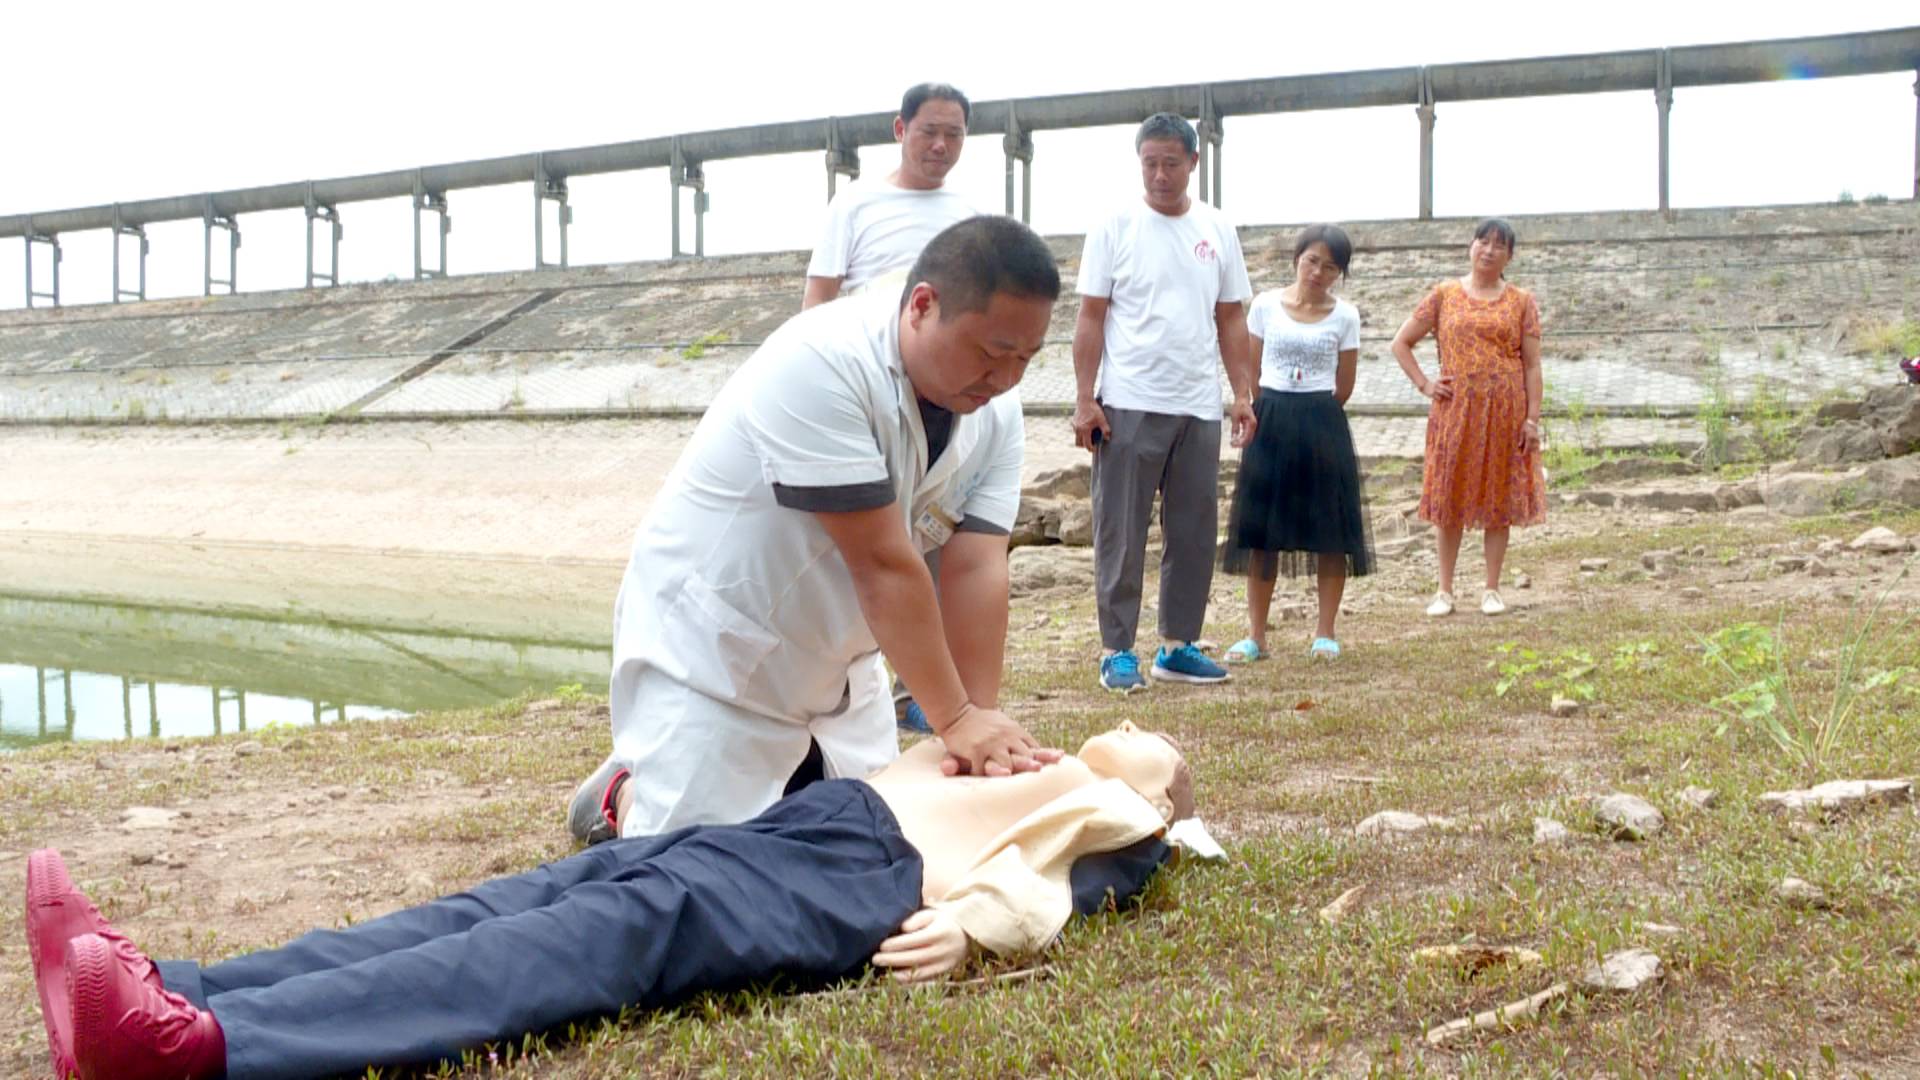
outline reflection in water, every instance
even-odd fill
[[[0,595],[0,749],[44,741],[206,735],[352,719],[392,717],[423,709],[469,707],[569,683],[603,686],[610,659],[607,649],[586,643],[529,641],[176,610]]]
[[[44,741],[210,735],[246,731],[270,725],[302,725],[349,719],[379,719],[408,714],[406,709],[326,702],[229,688],[154,682],[123,676],[0,664],[0,749]]]

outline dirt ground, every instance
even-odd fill
[[[567,852],[560,815],[573,783],[605,750],[606,706],[577,699],[522,702],[477,713],[260,733],[252,737],[62,746],[0,758],[0,906],[17,927],[25,854],[42,845],[61,849],[78,883],[155,955],[213,958],[290,939],[306,929],[354,922]],[[1815,555],[1824,541],[1849,541],[1876,519],[1866,513],[1794,524],[1756,509],[1725,515],[1623,511],[1557,504],[1549,525],[1517,535],[1505,595],[1514,610],[1498,623],[1476,614],[1479,549],[1471,544],[1462,559],[1462,614],[1443,622],[1420,617],[1432,584],[1431,536],[1394,523],[1412,495],[1410,473],[1385,474],[1372,491],[1378,540],[1411,540],[1350,591],[1341,633],[1350,654],[1436,653],[1436,669],[1462,666],[1444,655],[1446,634],[1493,634],[1521,641],[1591,619],[1683,619],[1704,608],[1746,612],[1842,607],[1886,593],[1889,612],[1920,609],[1920,575],[1899,576],[1906,557],[1850,552],[1828,555],[1823,577],[1777,568],[1780,555]],[[1112,715],[1113,705],[1090,684],[1097,643],[1081,583],[1065,581],[1018,598],[1012,618],[1008,706],[1021,722],[1056,739]],[[1224,754],[1208,818],[1229,845],[1339,827],[1326,806],[1378,782],[1381,766],[1364,739],[1335,754],[1247,784]],[[1546,735],[1530,720],[1496,720],[1444,748],[1441,761],[1495,751],[1557,774],[1568,789],[1589,789],[1619,771],[1617,744],[1593,731]],[[11,1019],[0,1026],[0,1073],[43,1076],[46,1053],[23,940],[16,934],[0,937],[0,1001]],[[1341,693],[1313,669],[1284,657],[1240,679],[1235,701],[1267,715],[1308,717],[1316,701]],[[1230,642],[1245,618],[1240,584],[1219,579],[1208,631]],[[1311,636],[1307,612],[1285,606],[1304,597],[1283,592],[1272,646],[1288,655]],[[1645,570],[1638,556],[1655,548],[1677,552],[1672,577]],[[1020,557],[1073,563],[1074,549],[1049,547]],[[530,561],[516,570],[526,588],[555,567]],[[1885,518],[1908,533],[1920,532],[1920,517]],[[1409,896],[1448,886],[1426,879],[1407,886]],[[1419,681],[1416,665],[1398,671],[1390,682]],[[1581,569],[1593,557],[1609,560],[1604,570]]]

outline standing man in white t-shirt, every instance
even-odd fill
[[[1160,494],[1163,543],[1159,614],[1160,646],[1151,669],[1154,679],[1195,683],[1224,682],[1228,673],[1194,647],[1205,617],[1215,556],[1222,405],[1216,364],[1223,361],[1231,388],[1232,446],[1243,447],[1253,434],[1251,358],[1244,303],[1252,294],[1236,229],[1218,210],[1189,198],[1188,180],[1198,161],[1197,133],[1181,116],[1162,112],[1146,119],[1135,136],[1145,198],[1087,233],[1077,280],[1082,300],[1072,349],[1078,390],[1073,422],[1076,444],[1091,451],[1097,611],[1104,648],[1099,682],[1110,691],[1129,692],[1147,687],[1135,653],[1147,536],[1154,496]]]
[[[929,240],[946,227],[977,213],[962,197],[943,189],[944,178],[959,160],[970,118],[970,103],[961,91],[945,83],[922,83],[907,90],[894,123],[894,136],[901,146],[900,166],[881,180],[853,182],[830,201],[826,229],[810,260],[803,309],[867,288],[880,279],[898,275],[911,267]]]

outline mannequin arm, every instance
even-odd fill
[[[923,982],[943,976],[955,969],[967,956],[971,942],[955,917],[950,913],[932,908],[922,908],[906,919],[897,934],[884,940],[871,961],[875,966],[890,969],[892,979],[910,983]]]

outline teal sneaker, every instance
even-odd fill
[[[1163,646],[1156,655],[1151,671],[1154,679],[1199,684],[1209,684],[1227,681],[1229,674],[1224,668],[1210,660],[1191,643],[1186,643],[1170,651]]]
[[[1100,664],[1100,684],[1107,690],[1120,693],[1129,693],[1146,689],[1148,684],[1140,669],[1137,657],[1130,651],[1121,651],[1104,657]]]
[[[898,730],[915,734],[932,735],[934,731],[922,708],[916,701],[909,699],[901,716],[897,723]]]

